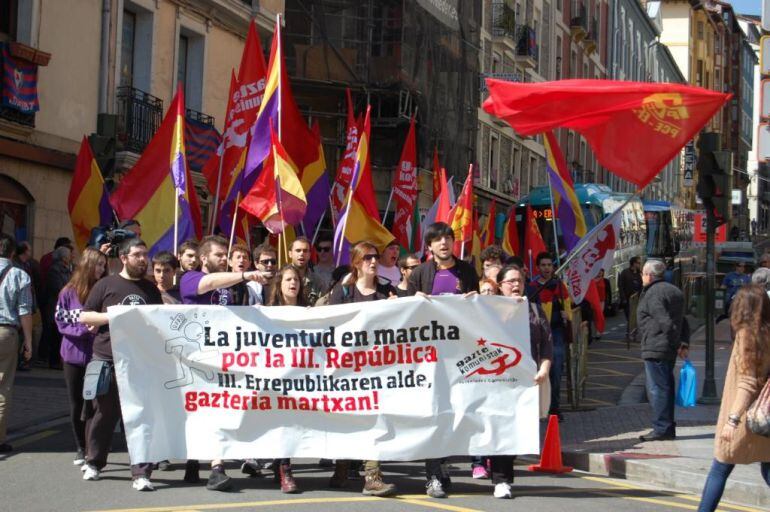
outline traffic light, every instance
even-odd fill
[[[728,151],[720,151],[718,134],[712,133],[705,133],[700,136],[698,145],[699,151],[697,168],[699,173],[697,192],[707,210],[713,212],[717,226],[727,223],[730,218],[731,209],[732,173],[732,153]]]

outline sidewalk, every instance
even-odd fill
[[[14,383],[8,427],[8,437],[11,443],[24,429],[69,415],[69,404],[65,382],[62,371],[34,367],[30,372],[17,372]]]
[[[643,397],[644,375],[640,374],[626,390],[620,405],[583,412],[567,412],[560,428],[564,463],[592,473],[625,478],[666,488],[700,494],[703,488],[713,457],[713,441],[719,406],[698,405],[694,408],[676,408],[677,440],[641,443],[637,437],[651,429],[650,408],[647,403],[638,403]],[[761,476],[758,464],[738,465],[730,477],[723,497],[723,501],[770,509],[770,491]],[[717,393],[720,398],[731,350],[729,324],[725,320],[716,326],[715,370]],[[704,330],[701,326],[692,336],[690,358],[697,371],[699,395],[702,390],[705,360]],[[682,363],[678,361],[675,373],[677,380]]]

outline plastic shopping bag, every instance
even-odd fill
[[[689,359],[686,359],[680,371],[680,377],[676,400],[676,405],[683,407],[694,407],[696,404],[696,386],[697,384],[696,371]]]

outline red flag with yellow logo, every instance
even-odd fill
[[[472,167],[471,165],[465,183],[455,205],[451,210],[449,214],[449,224],[454,232],[454,252],[457,257],[463,254],[462,247],[465,244],[473,241],[473,198]]]
[[[508,122],[515,131],[522,135],[532,135],[561,127],[575,130],[585,137],[601,165],[622,178],[644,188],[658,173],[733,95],[680,84],[627,82],[623,81],[574,79],[535,83],[520,83],[491,79],[486,79],[490,95],[482,106],[487,112]]]
[[[525,243],[525,251],[531,254],[532,260],[535,260],[538,255],[542,252],[547,252],[547,250],[531,208],[528,204],[526,212]]]

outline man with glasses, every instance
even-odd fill
[[[399,297],[403,297],[408,296],[408,282],[413,270],[420,265],[420,259],[414,254],[409,254],[399,259],[398,266],[402,277],[401,280],[396,287],[396,292]]]
[[[114,429],[121,418],[121,410],[113,363],[113,356],[107,311],[110,306],[121,305],[163,304],[160,292],[154,284],[145,279],[149,263],[147,246],[139,237],[127,239],[120,244],[117,255],[123,266],[120,273],[105,277],[96,282],[88,296],[79,317],[79,321],[93,329],[98,329],[93,344],[93,359],[89,366],[98,362],[103,362],[102,371],[110,373],[109,390],[90,401],[92,411],[86,434],[87,440],[86,458],[83,480],[99,480],[101,470],[106,464],[111,447]],[[152,465],[149,461],[132,461],[131,470],[134,489],[140,491],[153,491],[154,487],[150,481]]]
[[[249,295],[249,305],[262,305],[267,304],[269,296],[269,284],[275,275],[277,267],[277,254],[275,249],[269,243],[265,242],[254,249],[253,254],[256,269],[261,273],[267,284],[263,284],[253,281],[247,283],[247,287]]]
[[[461,294],[468,296],[478,293],[478,286],[479,280],[475,268],[470,264],[455,257],[453,253],[454,241],[454,233],[451,227],[442,221],[429,225],[424,234],[424,245],[430,249],[433,259],[421,264],[414,269],[408,279],[408,295],[417,295],[422,296],[452,294]],[[427,459],[426,464],[426,475],[427,479],[426,492],[428,496],[436,498],[446,498],[451,485],[451,481],[443,459]]]
[[[334,264],[332,248],[332,240],[327,237],[322,237],[316,243],[316,251],[318,258],[318,263],[314,266],[313,270],[322,284],[322,293],[326,293],[332,285],[332,275],[334,268]]]

